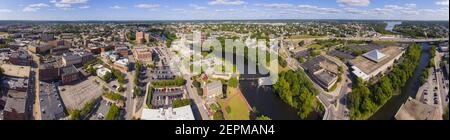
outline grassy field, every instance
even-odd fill
[[[304,35],[293,35],[295,36],[291,36],[290,39],[304,39],[317,38],[321,38],[324,36],[318,36]]]
[[[318,44],[310,44],[312,45],[308,45],[307,48],[310,48],[315,50],[319,50],[323,48],[323,46]]]
[[[391,41],[375,41],[372,43],[379,45],[389,45],[387,46],[392,45],[396,45],[397,42]]]
[[[230,88],[228,92],[228,98],[224,99],[225,100],[220,99],[219,102],[219,103],[222,108],[223,113],[226,120],[249,120],[250,110],[249,112],[248,106],[245,100],[242,96],[238,95],[240,94],[240,90],[236,89]],[[229,108],[229,113],[227,110],[228,106]]]

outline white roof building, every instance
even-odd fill
[[[352,73],[354,74],[358,77],[366,81],[370,79],[370,76],[362,71],[362,70],[355,66],[350,67],[353,69]]]
[[[124,66],[128,66],[129,62],[129,60],[125,58],[123,59],[118,60],[114,63]]]
[[[107,68],[103,68],[105,67],[99,69],[98,68],[96,72],[97,76],[102,77],[108,73],[108,72],[111,73],[111,70]]]
[[[141,120],[195,120],[192,109],[191,108],[189,104],[188,106],[187,106],[176,108],[162,109],[164,108],[158,109],[143,109],[142,115],[141,116]]]
[[[380,51],[376,49],[374,50],[373,50],[367,53],[363,54],[363,56],[370,60],[377,62],[379,62],[385,58],[386,58],[386,55],[380,52]]]

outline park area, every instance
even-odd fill
[[[218,102],[222,109],[224,116],[225,120],[249,120],[250,112],[251,107],[249,105],[246,100],[241,93],[241,91],[237,88],[229,88],[227,92],[228,92],[228,96],[226,99],[222,99],[218,100]]]

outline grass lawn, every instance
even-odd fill
[[[397,43],[393,41],[374,41],[373,43],[380,45],[394,45]]]
[[[309,48],[316,50],[319,50],[323,48],[323,46],[318,44],[312,44],[306,47]]]
[[[249,118],[250,112],[246,103],[245,99],[241,98],[240,95],[238,95],[240,91],[239,90],[230,88],[228,94],[228,98],[224,100],[220,99],[219,102],[220,105],[224,114],[225,119],[230,120],[249,120]],[[228,113],[226,108],[229,107],[231,111]]]
[[[318,36],[304,35],[293,35],[295,36],[291,36],[290,39],[304,39],[317,38],[321,38],[324,36]]]

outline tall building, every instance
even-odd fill
[[[146,42],[150,42],[150,39],[151,37],[149,33],[145,34],[145,38],[144,36]]]
[[[137,60],[145,64],[150,64],[152,61],[152,51],[148,48],[134,48],[133,51],[133,55],[135,58]]]
[[[139,44],[143,44],[145,40],[145,34],[144,36],[145,33],[141,31],[137,32],[136,33],[136,42]]]

